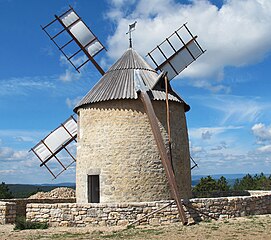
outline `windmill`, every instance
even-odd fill
[[[119,202],[159,200],[172,197],[176,202],[183,225],[188,223],[181,202],[181,197],[189,199],[191,192],[190,158],[185,114],[190,108],[172,88],[169,82],[203,53],[205,53],[185,23],[164,41],[147,54],[154,67],[150,66],[132,47],[132,40],[131,33],[135,29],[136,23],[129,25],[129,49],[107,71],[103,70],[95,60],[94,57],[105,48],[95,35],[86,25],[71,6],[68,10],[59,16],[55,15],[55,19],[42,28],[49,37],[77,71],[89,61],[93,63],[102,76],[96,84],[75,107],[74,111],[78,116],[78,125],[73,115],[31,149],[47,169],[56,177],[70,165],[64,165],[58,155],[65,150],[74,163],[75,157],[67,149],[71,143],[77,141],[76,182],[76,188],[77,202]],[[63,170],[55,175],[48,165],[54,159],[62,166]],[[48,30],[58,23],[60,30],[54,33]],[[71,53],[67,50],[71,44],[79,48]],[[81,53],[85,57],[79,64],[77,60]],[[58,38],[63,39],[64,34],[68,38],[59,44]]]

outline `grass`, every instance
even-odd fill
[[[219,228],[220,227],[215,225],[210,227],[212,228],[210,229],[214,230],[218,230]]]
[[[49,237],[52,239],[64,239],[75,238],[75,237],[79,239],[80,239],[84,236],[88,235],[90,233],[72,233],[64,232],[66,233],[58,234],[54,234]]]
[[[108,228],[104,227],[98,228],[74,228],[63,229],[59,228],[50,228],[44,231],[16,231],[6,234],[4,239],[23,240],[23,239],[34,240],[50,240],[48,239],[65,240],[85,239],[105,240],[130,239],[137,240],[148,239],[146,240],[167,239],[194,239],[200,237],[203,239],[247,239],[269,239],[271,234],[271,224],[267,222],[271,221],[271,215],[268,216],[246,217],[238,219],[228,219],[225,221],[209,221],[187,226],[182,226],[181,223],[172,224],[164,226],[140,226],[125,228]],[[13,234],[18,237],[13,238]],[[0,234],[2,236],[1,229]]]
[[[28,240],[36,240],[41,239],[39,240],[52,239],[62,240],[69,239],[129,239],[135,237],[141,237],[145,239],[149,239],[147,238],[151,236],[156,236],[164,233],[165,232],[160,229],[149,229],[137,228],[131,227],[133,228],[129,228],[122,230],[109,232],[99,231],[93,231],[92,233],[88,232],[84,233],[71,233],[67,232],[49,235],[32,235],[28,237]]]
[[[88,239],[89,233],[71,233],[66,232],[62,233],[49,235],[48,236],[39,234],[37,235],[32,235],[27,238],[29,240],[38,240],[55,239],[59,240],[72,239]],[[87,238],[84,238],[85,237]]]
[[[128,228],[121,231],[113,231],[113,232],[102,235],[100,237],[104,239],[127,239],[128,237],[139,236],[144,236],[147,238],[148,235],[159,235],[165,232],[159,229],[140,229],[132,228]]]
[[[25,217],[21,216],[17,217],[15,221],[15,225],[14,230],[18,230],[33,229],[46,229],[48,228],[48,224],[47,223],[43,223],[35,222],[26,221]]]

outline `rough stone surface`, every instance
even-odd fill
[[[172,200],[165,200],[165,201],[130,203],[103,203],[97,204],[93,203],[83,204],[74,203],[66,204],[27,204],[27,219],[31,221],[46,222],[52,226],[76,226],[99,225],[106,226],[125,225],[141,218],[147,214],[163,207],[172,202]],[[260,214],[271,214],[271,192],[267,192],[267,193],[255,196],[235,197],[211,198],[204,198],[185,200],[184,203],[185,207],[184,208],[190,223],[200,220],[207,219],[214,217],[218,219],[222,219]],[[152,225],[168,224],[179,220],[177,208],[175,204],[174,204],[142,220],[139,224],[154,224]]]
[[[63,187],[59,187],[61,188],[56,188],[51,191],[47,192],[39,192],[29,197],[29,199],[48,199],[55,198],[60,199],[71,198],[75,198],[75,190],[71,188]]]
[[[26,205],[29,203],[47,203],[51,204],[60,203],[75,203],[77,199],[73,198],[68,198],[62,199],[58,198],[42,199],[36,199],[22,198],[18,198],[16,199],[0,199],[0,202],[11,203],[15,205],[16,215],[17,216],[26,216]]]
[[[165,199],[171,199],[168,182],[165,173],[151,129],[148,118],[144,110],[142,102],[139,100],[119,100],[102,102],[90,105],[79,109],[78,114],[79,133],[78,138],[76,176],[76,197],[78,203],[88,203],[88,190],[87,181],[88,175],[99,175],[100,179],[100,202],[132,202],[153,201]],[[186,122],[183,104],[175,102],[170,102],[170,114],[173,166],[182,199],[191,197],[191,178],[188,139]],[[165,101],[153,101],[154,108],[158,119],[165,144],[168,149],[168,142]]]
[[[14,223],[16,216],[16,204],[11,202],[0,202],[0,224],[9,224]]]

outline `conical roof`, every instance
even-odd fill
[[[158,75],[156,71],[133,49],[129,48],[111,67],[102,77],[97,83],[82,99],[76,106],[74,110],[76,112],[79,107],[93,103],[104,101],[122,99],[137,99],[138,97],[135,84],[135,71],[139,72],[142,79],[146,86],[151,92],[152,100],[165,100],[166,96],[165,91],[152,89],[156,84],[158,79]],[[184,102],[175,92],[171,91],[169,95],[169,100],[174,101],[180,102]],[[186,112],[190,107],[185,103]]]

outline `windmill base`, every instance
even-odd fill
[[[78,204],[74,203],[48,204],[28,204],[26,211],[27,220],[34,222],[46,222],[51,226],[74,226],[78,227],[89,226],[112,226],[121,225],[125,226],[133,222],[154,211],[161,209],[161,210],[137,223],[141,225],[146,224],[155,225],[168,224],[178,222],[179,218],[177,208],[175,204],[170,204],[172,200],[167,201],[145,202],[123,203],[100,203]],[[271,214],[271,191],[259,192],[255,193],[250,191],[251,196],[239,197],[205,198],[190,199],[189,201],[184,202],[184,209],[190,223],[196,222],[214,217],[218,219],[230,218],[253,215],[267,214]],[[170,205],[162,209],[165,205]],[[194,209],[201,211],[195,211]]]

